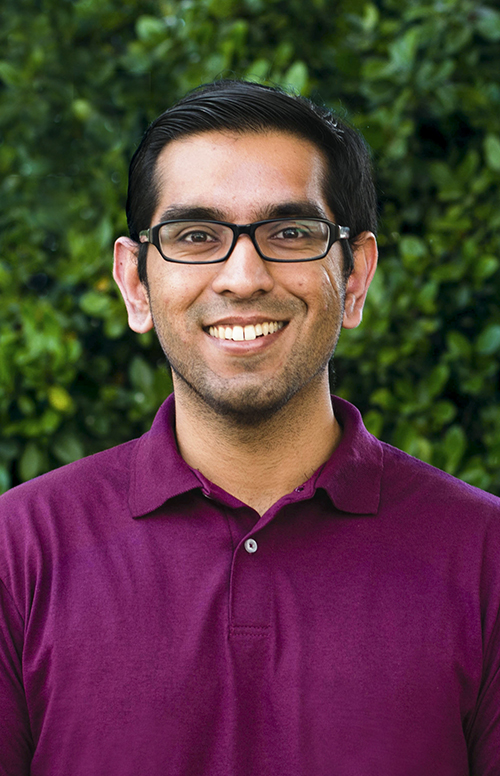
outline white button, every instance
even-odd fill
[[[254,539],[250,538],[245,541],[244,546],[246,551],[251,554],[256,552],[258,548],[257,542]]]

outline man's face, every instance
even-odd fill
[[[152,322],[173,372],[175,393],[192,392],[220,413],[250,424],[274,413],[300,392],[315,390],[328,384],[327,365],[336,345],[344,314],[345,285],[342,271],[343,259],[340,244],[335,242],[325,259],[310,262],[283,264],[262,261],[248,236],[242,235],[227,261],[210,265],[185,265],[166,262],[152,245],[147,256],[149,315],[138,323],[129,315],[132,328],[144,332]],[[335,214],[329,210],[322,191],[325,164],[322,154],[314,145],[293,135],[277,132],[238,135],[212,131],[180,139],[168,144],[157,161],[158,204],[151,225],[170,218],[194,217],[243,224],[284,215],[318,215],[335,222]],[[256,327],[247,329],[255,339],[237,340],[246,327]],[[234,340],[214,336],[215,332],[223,332]]]

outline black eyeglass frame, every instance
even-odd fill
[[[139,233],[140,242],[147,242],[155,246],[164,260],[175,263],[188,264],[211,264],[220,263],[228,259],[235,247],[240,234],[248,234],[258,254],[263,260],[278,263],[294,263],[320,260],[326,256],[334,243],[341,240],[348,240],[350,233],[349,227],[340,226],[326,219],[315,217],[297,217],[292,217],[268,219],[259,221],[244,225],[239,225],[227,222],[204,219],[175,219],[164,221]],[[255,238],[255,232],[258,227],[265,224],[276,222],[286,222],[297,219],[325,223],[330,231],[326,249],[321,255],[309,258],[281,259],[268,257],[263,254],[258,245]],[[225,256],[217,259],[202,261],[184,261],[167,257],[160,248],[159,232],[162,226],[171,223],[177,223],[216,224],[230,228],[233,233],[233,239],[230,247]]]

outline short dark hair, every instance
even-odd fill
[[[149,227],[158,201],[156,162],[161,152],[168,143],[177,138],[209,131],[230,131],[240,133],[275,130],[298,136],[313,143],[324,155],[327,161],[327,172],[324,183],[325,198],[338,224],[349,227],[351,235],[349,242],[343,240],[346,278],[352,270],[352,250],[360,233],[366,231],[377,232],[377,206],[369,150],[360,134],[326,108],[315,104],[303,97],[292,95],[278,88],[240,80],[220,80],[196,88],[157,118],[147,130],[130,164],[127,206],[127,220],[131,239],[139,243],[139,232]],[[141,282],[147,284],[146,260],[147,245],[141,243],[138,254],[138,269]]]

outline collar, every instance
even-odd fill
[[[179,453],[175,437],[175,405],[174,394],[171,394],[161,406],[153,422],[151,429],[137,440],[136,454],[131,463],[131,476],[129,494],[129,506],[133,517],[139,517],[155,510],[172,498],[188,491],[201,487],[200,481]]]
[[[383,469],[383,445],[364,428],[360,412],[350,403],[333,395],[332,400],[335,415],[343,430],[341,441],[330,458],[313,477],[309,482],[313,487],[323,489],[337,509],[346,513],[363,514],[376,514],[379,505],[381,480]],[[140,517],[157,509],[170,499],[191,490],[203,488],[203,483],[179,454],[175,437],[175,401],[172,393],[160,407],[150,431],[137,440],[135,453],[131,463],[129,502],[132,517]]]
[[[344,512],[358,514],[376,514],[379,506],[383,465],[383,444],[365,429],[361,414],[355,406],[336,396],[332,396],[332,403],[335,415],[342,429],[342,438],[329,460],[322,467],[316,479],[316,488],[323,488],[336,508]]]

